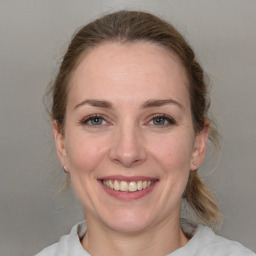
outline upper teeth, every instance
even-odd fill
[[[128,192],[134,192],[138,190],[146,189],[148,187],[154,183],[151,181],[137,181],[139,182],[133,181],[128,182],[124,181],[110,180],[103,180],[103,184],[108,187],[117,191]]]

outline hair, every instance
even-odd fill
[[[178,57],[186,72],[188,84],[193,125],[196,134],[204,130],[206,119],[210,120],[208,112],[210,104],[204,72],[200,65],[195,58],[195,54],[189,45],[180,33],[169,23],[149,13],[134,11],[118,11],[104,16],[86,25],[75,33],[61,63],[58,73],[53,83],[50,87],[48,93],[51,99],[51,119],[57,121],[59,132],[64,133],[65,117],[69,84],[73,72],[76,68],[83,56],[95,47],[106,42],[112,42],[129,43],[141,41],[149,42],[163,47]],[[197,170],[191,172],[183,196],[200,219],[207,225],[213,228],[217,228],[221,224],[222,218],[217,204],[213,196],[206,186],[202,183]],[[217,131],[210,121],[209,135],[209,139],[217,148],[219,144]]]

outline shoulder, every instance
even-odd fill
[[[191,237],[190,241],[183,247],[170,254],[170,256],[256,256],[256,254],[239,243],[234,241],[229,240],[225,238],[215,234],[211,228],[200,225],[195,225],[187,222],[185,229],[183,227],[183,231]]]
[[[85,256],[89,255],[82,247],[80,240],[84,235],[86,233],[86,229],[87,229],[85,221],[84,221],[75,225],[72,229],[69,235],[62,236],[58,243],[56,243],[42,250],[42,251],[35,255],[36,256],[63,256],[74,255]]]
[[[61,255],[63,256],[68,255],[67,252],[69,236],[71,235],[65,235],[67,236],[62,236],[58,243],[52,244],[51,246],[47,247],[37,254],[34,256],[56,256]]]
[[[249,250],[239,243],[234,241],[229,240],[225,238],[215,234],[209,227],[207,227],[199,225],[197,230],[194,236],[191,240],[191,247],[195,247],[195,255],[200,256],[198,255],[211,256],[215,255],[222,256],[226,256],[230,255],[235,256],[255,256],[256,254]]]
[[[42,250],[42,251],[35,255],[36,256],[54,256],[58,255],[57,253],[59,245],[58,247],[58,243],[56,243],[52,245]]]
[[[247,255],[256,255],[252,251],[245,247],[240,243],[235,241],[232,241],[221,236],[215,234],[211,229],[205,227],[203,228],[210,230],[208,231],[212,233],[212,242],[215,248],[220,252],[220,250],[225,251],[227,255],[240,255],[238,256]]]

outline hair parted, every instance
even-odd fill
[[[84,26],[74,35],[68,48],[64,56],[57,75],[52,85],[50,85],[48,93],[51,99],[51,119],[57,121],[59,132],[64,133],[65,116],[69,86],[69,82],[75,69],[84,55],[95,47],[105,42],[111,42],[130,43],[138,41],[143,41],[152,43],[163,47],[178,57],[186,72],[188,83],[193,124],[195,133],[201,132],[204,128],[206,119],[210,120],[208,114],[210,102],[208,96],[207,86],[205,82],[205,75],[203,70],[195,58],[195,54],[189,45],[180,33],[169,23],[151,14],[137,11],[118,11],[104,16]],[[201,181],[196,170],[190,173],[190,175],[187,186],[183,195],[200,219],[207,225],[213,228],[217,227],[221,224],[222,218],[217,204],[211,193]],[[218,149],[218,134],[216,129],[211,124],[209,130],[209,139]]]

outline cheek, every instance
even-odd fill
[[[171,136],[168,138],[161,141],[156,142],[155,145],[154,150],[151,150],[151,153],[157,161],[161,165],[163,170],[168,173],[173,173],[178,172],[177,175],[181,174],[185,172],[189,172],[190,168],[190,164],[193,147],[192,148],[193,143],[191,137],[185,136],[180,136]]]
[[[67,140],[67,152],[69,164],[71,171],[85,173],[85,172],[89,172],[94,169],[103,157],[104,153],[106,149],[106,144],[102,139],[100,144],[97,140],[98,139],[94,139],[90,136],[87,136],[83,134],[80,135],[72,136],[70,136]]]

